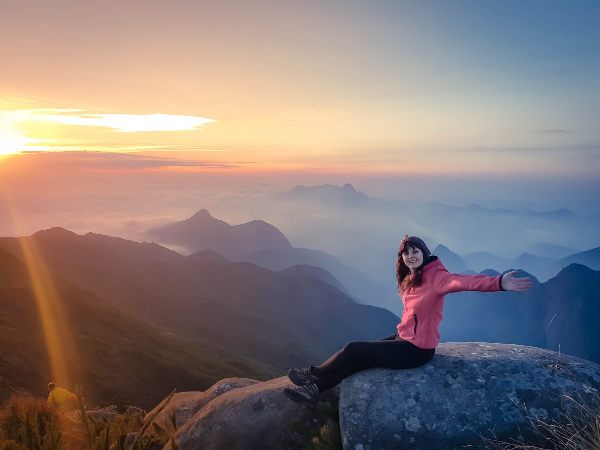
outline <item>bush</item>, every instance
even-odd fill
[[[0,441],[2,450],[15,450],[19,449],[36,450],[60,450],[64,448],[61,435],[62,423],[61,414],[43,400],[31,397],[12,396],[0,411]]]
[[[13,396],[0,410],[0,450],[148,450],[163,447],[164,441],[171,437],[165,435],[162,440],[145,436],[144,432],[151,422],[144,424],[143,419],[145,412],[137,408],[130,408],[122,415],[110,408],[88,413],[80,402],[78,411],[64,412],[50,405],[42,399],[23,396]],[[162,408],[169,401],[173,394],[163,401]]]

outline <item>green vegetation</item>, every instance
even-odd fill
[[[299,419],[290,422],[289,434],[290,438],[288,442],[281,443],[287,448],[302,448],[306,450],[342,450],[342,442],[339,424],[339,412],[337,402],[337,398],[330,393],[322,396],[315,406],[315,414],[310,421]],[[294,437],[302,436],[300,440],[295,440]]]
[[[144,423],[145,412],[138,408],[130,407],[123,413],[118,413],[115,408],[106,408],[96,411],[87,411],[80,400],[76,411],[66,411],[50,406],[42,399],[25,396],[13,396],[0,408],[0,450],[150,450],[161,449],[169,440],[173,449],[178,448],[173,439],[173,432],[164,436],[146,436],[145,432],[155,417],[166,405],[174,392],[163,400],[157,412]]]

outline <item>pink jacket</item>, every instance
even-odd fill
[[[406,291],[401,292],[404,309],[401,322],[397,325],[397,333],[400,338],[412,343],[416,346],[425,349],[431,349],[437,346],[440,338],[439,325],[443,316],[443,309],[444,295],[449,293],[463,291],[482,291],[489,292],[502,290],[501,283],[502,276],[470,275],[461,275],[448,272],[442,263],[436,256],[434,260],[424,266],[421,285]]]

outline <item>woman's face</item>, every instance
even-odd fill
[[[405,264],[411,271],[416,269],[423,264],[423,254],[421,250],[415,247],[408,245],[406,249],[402,254],[403,261]]]

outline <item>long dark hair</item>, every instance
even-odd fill
[[[398,253],[398,257],[396,265],[397,288],[403,292],[420,285],[422,281],[422,272],[424,267],[431,259],[431,253],[424,241],[416,236],[410,236],[406,235],[402,240],[399,246]],[[409,247],[418,248],[423,254],[423,263],[415,271],[414,276],[404,262],[401,254],[406,251]]]

